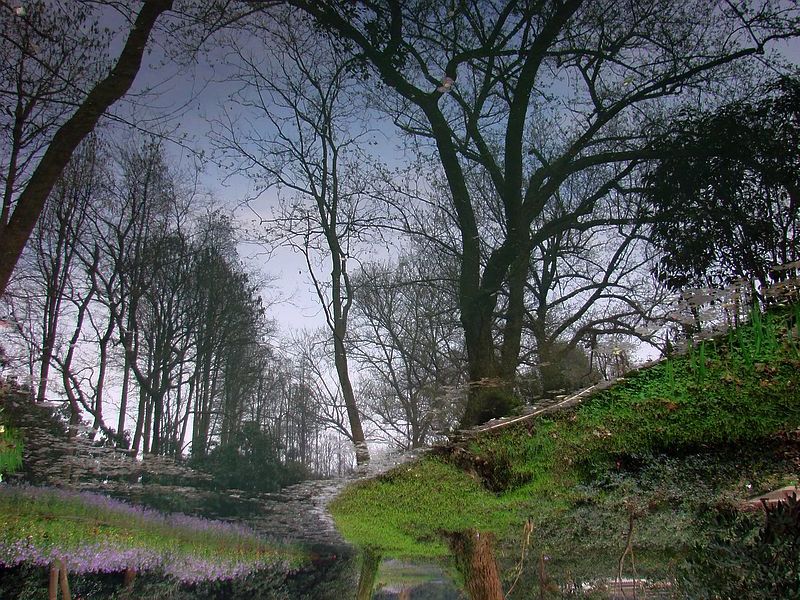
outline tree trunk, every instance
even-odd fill
[[[57,600],[59,587],[61,590],[63,600],[71,600],[71,595],[68,580],[68,575],[65,562],[59,559],[55,559],[50,566],[48,590],[48,600]]]
[[[185,444],[187,433],[189,419],[193,404],[195,401],[194,397],[195,391],[195,383],[193,378],[190,378],[189,383],[189,388],[185,406],[185,411],[182,419],[180,436],[179,439],[179,445],[176,451],[176,456],[180,456]]]
[[[465,334],[469,387],[465,412],[461,420],[461,427],[468,428],[504,414],[503,410],[501,377],[492,336],[492,318],[496,301],[479,290],[465,290],[462,284],[460,293],[461,321]]]
[[[41,363],[39,374],[39,382],[36,395],[36,402],[41,403],[45,401],[49,375],[50,365],[52,358],[52,341],[50,341],[46,346],[42,348]]]
[[[347,351],[344,342],[347,331],[349,310],[353,299],[353,292],[346,267],[346,260],[343,255],[335,229],[336,223],[336,210],[334,206],[329,209],[330,224],[326,234],[327,243],[331,251],[332,266],[331,277],[332,288],[331,292],[332,308],[329,324],[332,330],[334,345],[334,361],[348,417],[352,441],[354,445],[357,465],[362,465],[371,460],[349,374]],[[335,179],[333,197],[338,198],[335,188]],[[319,204],[320,212],[324,214],[323,205]],[[335,177],[336,171],[334,167],[332,171]]]
[[[74,357],[76,347],[82,331],[83,323],[87,313],[90,301],[92,300],[93,291],[83,297],[80,304],[73,333],[68,348],[67,354],[63,362],[62,371],[62,379],[64,387],[68,397],[70,408],[70,425],[78,425],[80,422],[80,406],[73,386],[73,382],[70,378],[72,361]],[[77,434],[77,429],[70,429],[70,435],[73,436]]]
[[[508,282],[509,295],[504,324],[500,363],[500,375],[506,381],[511,383],[515,380],[519,361],[522,332],[525,314],[525,304],[524,300],[526,283],[528,278],[531,251],[529,237],[523,234],[523,239],[518,241],[514,259],[509,269]]]
[[[496,355],[494,342],[490,334],[491,318],[484,321],[487,331],[473,337],[472,344],[467,346],[469,386],[465,411],[460,423],[461,428],[467,428],[484,423],[492,419],[507,416],[518,406],[519,401],[515,396],[513,388],[513,378],[506,378]]]
[[[349,374],[347,357],[343,342],[338,336],[334,335],[335,358],[335,365],[347,412],[353,443],[355,447],[356,463],[360,465],[369,461],[370,457],[363,430]]]
[[[481,533],[473,529],[449,535],[450,548],[454,555],[457,568],[464,578],[467,594],[471,600],[505,600],[497,566],[493,552],[493,535],[486,533]]]
[[[360,574],[356,600],[371,600],[373,595],[373,591],[377,577],[378,571],[381,561],[381,557],[372,550],[366,549],[363,554],[363,559]]]
[[[552,341],[543,336],[537,337],[537,353],[539,362],[540,382],[543,395],[558,390],[564,387],[564,377],[562,372],[562,368],[561,360],[554,348]]]
[[[131,349],[131,335],[130,330],[125,332],[124,355],[123,376],[122,387],[120,395],[120,403],[118,425],[117,430],[118,440],[117,445],[120,447],[128,447],[124,436],[127,406],[129,390],[131,369],[131,364],[135,359],[135,355]]]
[[[99,343],[99,361],[98,380],[95,397],[94,409],[95,413],[93,425],[95,432],[103,426],[103,409],[105,385],[106,374],[108,365],[108,348],[113,332],[113,319],[109,318],[108,326],[105,333]]]
[[[46,286],[46,296],[44,304],[44,313],[42,319],[42,336],[41,363],[36,401],[42,404],[46,399],[46,392],[48,385],[49,372],[53,355],[60,315],[60,309],[64,285],[64,281],[66,277],[65,268],[62,268],[62,258],[60,252],[60,239],[56,247],[56,251],[59,255],[55,257],[41,257],[50,259],[51,268],[49,272],[43,267]],[[64,237],[60,233],[59,238]]]
[[[58,589],[60,568],[58,560],[55,560],[50,564],[48,591],[48,600],[58,600]]]
[[[125,569],[123,579],[123,588],[130,588],[133,586],[137,573],[135,567],[129,567]]]
[[[144,389],[140,387],[139,392],[139,399],[136,425],[131,446],[131,453],[134,457],[137,455],[141,444],[144,426],[147,398],[147,393]]]
[[[511,413],[518,406],[519,401],[514,394],[513,386],[518,364],[524,313],[524,292],[528,269],[527,238],[523,236],[516,244],[512,244],[502,253],[497,253],[487,266],[480,288],[476,288],[478,264],[470,266],[463,260],[459,294],[462,327],[465,333],[469,382],[470,386],[464,415],[460,426],[467,428]],[[497,292],[492,290],[499,287],[504,278],[508,282],[509,298],[506,319],[502,332],[503,339],[498,356],[493,330],[497,305]],[[510,273],[504,257],[511,257]],[[487,278],[494,280],[496,284],[486,284]]]
[[[64,560],[60,561],[59,578],[60,586],[63,600],[71,600],[71,595],[69,587],[68,578],[68,574],[66,564]]]
[[[151,440],[152,423],[153,413],[153,402],[152,397],[146,398],[145,407],[145,416],[143,424],[142,449],[143,454],[151,453],[151,446],[150,448]]]
[[[94,86],[72,116],[58,129],[17,201],[14,211],[7,223],[0,222],[0,296],[4,294],[16,264],[39,218],[47,198],[80,142],[92,131],[104,112],[127,93],[138,73],[149,36],[158,18],[172,7],[173,0],[145,0],[115,65],[108,75]]]
[[[168,381],[169,374],[165,358],[162,364],[162,368],[157,391],[152,397],[153,401],[152,434],[151,453],[156,454],[162,453],[162,437],[164,404],[164,399],[169,382]]]
[[[39,375],[39,383],[36,397],[36,401],[42,404],[46,399],[46,392],[48,385],[49,372],[54,350],[59,315],[58,313],[60,300],[50,296],[56,293],[53,289],[54,286],[48,284],[48,297],[45,306],[45,314],[43,318],[43,333],[41,355],[41,363]]]

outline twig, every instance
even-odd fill
[[[526,519],[523,531],[524,540],[522,545],[520,558],[515,568],[516,574],[513,582],[504,597],[508,599],[517,584],[522,573],[524,563],[529,545],[530,545],[530,540],[533,529],[533,525],[530,519]]]
[[[635,511],[631,510],[629,513],[629,523],[626,540],[626,545],[624,550],[619,559],[617,578],[617,586],[623,597],[623,598],[627,597],[622,585],[622,575],[625,557],[630,554],[631,558],[631,562],[634,574],[634,584],[633,588],[634,600],[636,597],[636,573],[633,558],[633,550],[632,543],[635,520],[636,518]]]

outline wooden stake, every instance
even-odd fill
[[[123,585],[124,588],[128,588],[132,586],[136,576],[136,570],[134,567],[128,566],[124,572]]]
[[[68,581],[68,574],[66,564],[66,562],[62,560],[60,565],[60,584],[63,600],[71,600],[71,596]]]
[[[50,568],[50,573],[48,591],[48,600],[57,600],[58,595],[59,573],[59,561],[56,560],[51,563]]]

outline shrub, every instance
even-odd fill
[[[9,428],[2,424],[2,419],[0,419],[0,481],[2,481],[2,475],[15,472],[22,465],[22,440],[21,436],[17,430]]]

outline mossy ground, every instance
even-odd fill
[[[771,488],[796,481],[798,465],[796,431],[800,423],[800,350],[794,324],[797,308],[764,316],[756,314],[751,324],[695,347],[690,353],[642,371],[596,395],[576,409],[476,439],[467,450],[482,467],[478,472],[458,467],[448,455],[428,457],[347,489],[331,506],[337,525],[349,541],[391,557],[444,557],[449,553],[442,533],[473,529],[496,534],[500,559],[512,563],[519,554],[525,522],[532,524],[531,552],[585,578],[615,573],[631,521],[638,573],[664,573],[675,566],[689,546],[712,534],[714,515]]]
[[[208,555],[223,554],[229,550],[235,553],[260,553],[277,554],[277,549],[262,542],[256,537],[240,534],[235,530],[229,531],[205,530],[193,527],[194,523],[182,526],[170,523],[166,516],[162,519],[149,518],[148,514],[157,515],[156,511],[149,511],[141,516],[132,515],[132,511],[120,511],[114,503],[107,508],[85,503],[79,494],[65,498],[54,493],[50,495],[45,488],[34,488],[37,492],[35,496],[16,494],[13,487],[0,495],[0,512],[3,516],[3,534],[12,539],[16,537],[33,539],[46,538],[65,542],[73,538],[84,541],[94,536],[108,542],[133,543],[178,551],[182,549]],[[227,524],[220,522],[220,527]]]
[[[2,413],[0,410],[0,481],[2,481],[4,475],[15,472],[22,465],[22,452],[23,446],[21,436],[18,431],[5,425]]]

